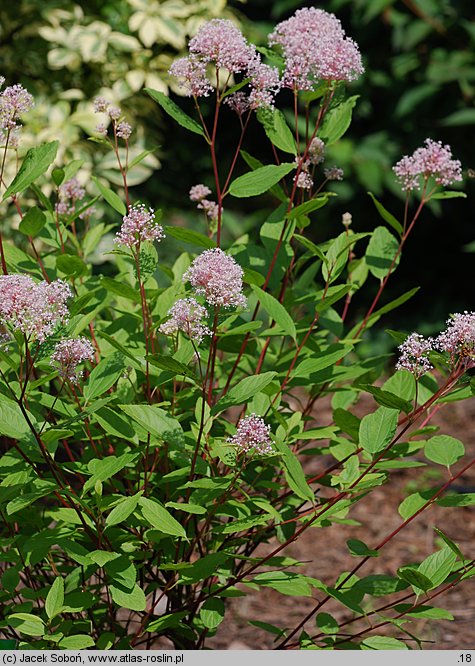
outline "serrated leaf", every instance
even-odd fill
[[[436,435],[427,441],[424,448],[424,454],[427,459],[433,462],[449,467],[465,455],[465,447],[461,441],[453,437],[446,435]]]
[[[383,219],[402,237],[403,231],[403,227],[398,221],[376,198],[370,191],[368,194],[371,198],[378,212]]]
[[[367,415],[361,420],[359,435],[359,441],[362,448],[367,452],[373,455],[386,448],[392,440],[396,432],[398,423],[398,411],[384,407],[380,407],[376,412]]]
[[[92,179],[96,185],[103,197],[106,202],[116,211],[123,216],[127,215],[127,210],[125,205],[118,195],[108,187],[107,187],[100,182],[97,177],[93,176],[92,175]]]
[[[158,355],[151,355],[146,357],[150,364],[161,369],[171,371],[177,376],[184,376],[197,381],[197,376],[189,367],[170,356]]]
[[[226,395],[221,398],[211,410],[211,414],[214,415],[232,406],[242,404],[261,391],[271,382],[277,373],[273,371],[257,375],[244,378],[236,385],[230,389]]]
[[[132,496],[124,498],[120,503],[116,505],[108,515],[105,522],[107,528],[125,521],[135,510],[142,495],[142,491]]]
[[[405,567],[398,569],[397,573],[400,578],[408,583],[415,588],[426,591],[432,588],[433,584],[431,580],[426,576],[422,573],[415,569],[410,567]]]
[[[203,247],[207,249],[216,247],[215,241],[200,233],[190,229],[181,228],[181,227],[166,226],[165,229],[166,235],[186,243],[199,247]]]
[[[45,603],[45,610],[49,619],[53,618],[61,612],[64,604],[64,581],[62,577],[57,577],[54,581],[47,595]]]
[[[131,591],[128,590],[115,585],[110,585],[109,587],[112,599],[117,606],[139,612],[144,611],[146,607],[146,598],[142,589],[136,584]]]
[[[230,194],[238,198],[244,198],[258,195],[266,192],[278,183],[281,179],[295,168],[295,164],[285,163],[278,165],[268,165],[260,167],[255,170],[237,178],[232,182],[229,188]]]
[[[329,110],[326,114],[319,135],[327,145],[333,144],[343,136],[351,124],[353,110],[359,97],[358,95],[350,97],[346,100]]]
[[[112,455],[102,459],[92,459],[88,464],[88,466],[93,475],[85,482],[83,488],[83,493],[94,487],[97,482],[105,482],[133,462],[138,457],[139,453],[125,453],[118,457]]]
[[[19,227],[19,231],[24,234],[33,238],[37,236],[46,223],[46,216],[42,210],[35,206],[32,206],[22,218]]]
[[[153,405],[123,405],[119,407],[148,432],[159,439],[181,444],[183,439],[183,431],[179,422],[162,409]]]
[[[70,650],[80,650],[96,646],[92,637],[87,635],[81,634],[77,634],[70,636],[64,637],[58,644],[59,648]]]
[[[186,539],[186,532],[182,525],[162,506],[156,502],[146,498],[141,497],[139,501],[142,515],[146,522],[159,531],[168,535],[180,537]]]
[[[365,384],[363,384],[358,387],[373,395],[377,403],[382,406],[403,411],[409,414],[413,409],[412,403],[400,397],[389,391],[384,390],[377,387]]]
[[[289,486],[297,496],[306,501],[313,503],[315,499],[314,494],[312,490],[307,483],[304,471],[298,459],[287,444],[281,442],[276,440],[275,445],[276,449],[282,456],[282,460],[286,479]]]
[[[28,187],[39,177],[45,173],[56,157],[59,141],[52,142],[43,144],[29,149],[15,178],[5,192],[2,200],[6,199],[13,194],[20,194]]]
[[[90,402],[96,398],[102,395],[110,388],[114,385],[124,370],[125,365],[123,357],[119,352],[115,352],[114,354],[100,361],[98,365],[94,367],[89,376],[83,390],[86,402]]]
[[[295,140],[291,131],[287,124],[283,114],[279,109],[261,108],[257,112],[257,120],[263,125],[266,135],[274,146],[285,152],[296,155],[297,153]]]
[[[22,633],[26,635],[38,637],[39,636],[43,636],[45,632],[45,626],[42,619],[34,615],[27,613],[15,613],[7,616],[7,624]]]
[[[365,639],[361,644],[362,649],[383,650],[407,650],[408,646],[402,641],[391,637],[385,636],[372,636]]]
[[[216,629],[224,619],[225,609],[224,602],[218,598],[210,598],[205,601],[201,607],[199,614],[199,616],[203,624],[207,629],[212,630]]]
[[[295,368],[292,374],[292,377],[308,377],[308,376],[333,365],[339,361],[352,351],[353,347],[350,345],[345,345],[337,343],[329,346],[326,350],[320,352],[306,358]]]
[[[296,330],[294,322],[292,318],[283,305],[269,293],[264,291],[255,285],[252,285],[252,289],[258,298],[261,305],[275,322],[281,327],[285,334],[296,340]]]
[[[384,227],[380,226],[375,229],[368,244],[365,256],[365,260],[369,270],[375,277],[381,280],[386,277],[398,250],[399,244],[395,237]],[[392,269],[393,271],[399,262],[399,255]]]
[[[203,128],[193,119],[185,113],[170,99],[162,92],[148,88],[144,88],[145,92],[155,101],[161,106],[163,110],[181,126],[190,131],[199,135],[204,136]]]

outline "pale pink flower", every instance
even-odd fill
[[[473,355],[475,351],[475,312],[469,312],[465,311],[464,313],[457,313],[447,320],[447,328],[435,339],[435,347],[442,352],[449,352],[452,356],[456,354],[469,355]]]
[[[66,283],[60,280],[56,280],[50,283],[45,282],[37,283],[29,276],[15,274],[0,276],[0,323],[9,326],[23,333],[29,338],[33,338],[43,342],[48,336],[52,334],[58,325],[66,322],[69,315],[66,302],[72,295],[70,288]]]
[[[189,43],[189,49],[190,53],[205,63],[211,63],[220,68],[225,68],[231,72],[236,73],[244,71],[251,62],[255,56],[255,49],[249,45],[242,33],[230,20],[222,19],[212,19],[203,25]]]
[[[173,62],[169,70],[169,74],[177,78],[180,86],[184,89],[187,95],[195,97],[208,96],[213,88],[207,76],[206,67],[206,62],[199,59],[193,56],[181,58]]]
[[[5,130],[11,130],[18,126],[17,122],[20,117],[34,106],[34,100],[31,94],[20,84],[6,87],[0,94],[0,127]]]
[[[245,112],[249,110],[250,104],[249,98],[243,91],[238,91],[226,97],[224,101],[230,108],[240,116],[242,116]]]
[[[168,312],[170,319],[164,323],[159,328],[160,332],[166,335],[173,335],[180,331],[184,332],[191,339],[197,343],[195,344],[200,344],[204,336],[211,335],[211,330],[202,322],[208,315],[208,311],[193,298],[189,298],[179,299]]]
[[[103,136],[107,136],[107,133],[108,129],[106,125],[102,123],[101,123],[97,125],[95,129],[96,132]]]
[[[326,179],[339,181],[343,180],[344,173],[343,169],[336,167],[330,167],[332,168],[324,169],[324,175]]]
[[[208,196],[211,192],[210,188],[209,188],[203,184],[198,184],[191,187],[189,193],[189,197],[191,201],[196,202],[200,202]]]
[[[77,384],[83,376],[83,372],[77,370],[77,366],[81,363],[88,360],[93,362],[94,358],[94,349],[91,343],[84,337],[73,339],[65,339],[60,341],[55,347],[51,355],[51,359],[53,367],[57,367],[60,376],[74,384]]]
[[[122,121],[117,124],[116,131],[117,137],[127,140],[129,139],[132,132],[132,128],[130,124],[126,121]]]
[[[247,301],[242,291],[243,270],[232,257],[218,248],[205,251],[195,259],[183,276],[183,281],[189,281],[197,294],[204,297],[209,304],[218,307],[246,307]]]
[[[325,154],[325,144],[320,138],[314,137],[310,143],[308,150],[308,156],[310,163],[316,165],[323,162]]]
[[[355,42],[346,36],[339,20],[332,14],[320,9],[310,7],[297,10],[293,16],[277,25],[274,31],[269,36],[269,44],[281,46],[286,62],[283,80],[284,86],[300,90],[311,90],[319,80],[343,80],[350,81],[359,77],[364,71],[359,50]]]
[[[275,96],[280,89],[281,85],[279,72],[277,68],[269,66],[261,62],[260,58],[256,57],[250,64],[247,70],[246,76],[250,78],[250,83],[251,91],[248,99],[250,108],[255,109],[266,107],[273,107]]]
[[[219,216],[219,207],[217,203],[211,200],[203,199],[197,206],[198,209],[204,210],[209,220],[217,220]]]
[[[428,355],[430,351],[434,348],[434,344],[431,338],[426,339],[421,335],[417,333],[412,333],[398,348],[401,354],[399,359],[395,366],[397,370],[406,370],[412,373],[417,379],[432,369],[432,365],[429,360]]]
[[[86,193],[84,188],[80,184],[77,178],[73,178],[62,184],[59,189],[59,202],[56,204],[55,209],[58,214],[72,214],[75,209],[75,203],[83,199]]]
[[[253,449],[260,454],[272,453],[273,451],[270,435],[270,426],[266,424],[262,417],[252,414],[241,419],[238,424],[236,434],[232,437],[227,438],[227,442],[235,446],[245,453]]]
[[[310,174],[303,170],[297,175],[293,177],[297,187],[302,189],[306,189],[311,190],[314,184],[313,180]]]
[[[428,139],[425,140],[425,147],[418,148],[412,155],[403,157],[393,168],[403,190],[409,191],[420,188],[421,178],[426,179],[430,177],[434,178],[436,183],[440,185],[447,186],[456,181],[462,181],[461,161],[452,159],[452,154],[450,146]]]
[[[97,113],[108,113],[109,108],[110,104],[105,98],[101,96],[98,96],[94,99],[93,104],[94,112]]]
[[[138,204],[131,207],[127,215],[123,217],[123,222],[120,231],[116,234],[115,242],[133,249],[139,246],[143,241],[160,241],[164,236],[163,227],[155,221],[155,213],[152,208],[146,209],[144,204]]]

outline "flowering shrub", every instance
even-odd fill
[[[309,7],[276,26],[268,41],[275,49],[255,49],[229,20],[216,19],[204,24],[190,43],[190,54],[170,68],[190,95],[190,116],[158,90],[146,90],[182,128],[200,135],[212,158],[214,185],[194,184],[188,196],[205,215],[205,232],[160,224],[161,213],[136,201],[129,187],[128,140],[133,130],[116,107],[100,97],[94,107],[111,121],[97,130],[116,156],[123,183],[123,198],[96,179],[97,191],[123,221],[107,248],[108,275],[93,273],[89,258],[112,227],[95,224],[93,203],[74,179],[82,164],[53,165],[53,194],[46,196],[38,183],[56,159],[57,141],[28,150],[11,183],[4,180],[4,165],[11,157],[11,133],[32,102],[19,84],[1,92],[3,198],[14,206],[30,251],[1,242],[0,313],[2,336],[0,380],[2,571],[0,627],[5,636],[37,648],[138,648],[165,637],[177,648],[201,648],[218,632],[232,597],[263,588],[314,600],[296,624],[254,624],[274,635],[276,648],[406,648],[411,618],[451,619],[431,601],[474,573],[475,563],[439,527],[436,551],[389,574],[384,557],[394,536],[434,505],[475,505],[475,494],[450,495],[451,484],[473,465],[460,441],[436,431],[430,420],[444,403],[471,397],[475,346],[475,313],[450,314],[446,330],[433,340],[392,331],[401,351],[394,373],[382,384],[385,362],[379,356],[364,358],[357,347],[365,334],[383,316],[409,299],[415,289],[382,306],[381,297],[400,261],[402,250],[429,200],[463,195],[442,189],[461,179],[461,166],[448,147],[432,139],[393,168],[407,196],[401,221],[371,196],[383,224],[365,233],[353,233],[348,212],[334,237],[316,245],[307,232],[318,210],[332,201],[331,180],[344,178],[339,166],[325,163],[325,147],[338,141],[348,129],[356,97],[345,98],[344,85],[364,73],[360,52],[334,15]],[[315,551],[307,558],[333,557],[324,529],[334,523],[352,523],[352,506],[362,501],[374,513],[373,490],[390,482],[394,471],[425,466],[428,461],[441,465],[445,475],[435,489],[400,499],[400,525],[373,544],[367,524],[359,525],[361,538],[347,541],[355,566],[325,581],[304,574],[284,550],[308,530],[314,530]],[[227,244],[225,201],[263,195],[276,204],[252,240],[245,236]],[[264,165],[244,149],[247,129],[255,115],[270,143],[276,162]],[[218,139],[233,119],[242,130],[229,164],[217,150]],[[168,237],[189,248],[169,266]],[[293,122],[275,107],[280,95],[293,99]],[[362,287],[373,297],[364,314],[354,304]],[[380,573],[365,576],[365,563],[377,555],[382,559]],[[341,605],[346,618],[341,622],[326,611],[330,601]],[[211,120],[200,105],[202,96],[215,98]],[[375,398],[370,412],[360,416],[363,396]],[[251,171],[236,177],[235,169],[241,156]],[[306,462],[312,456],[319,471],[309,474]],[[22,204],[28,190],[38,205]],[[393,638],[380,629],[392,624]]]

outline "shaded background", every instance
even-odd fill
[[[390,169],[402,154],[413,152],[427,136],[451,144],[454,156],[462,160],[468,198],[435,203],[424,212],[405,251],[401,266],[388,285],[387,300],[418,284],[421,292],[384,322],[389,327],[430,333],[440,328],[448,313],[472,308],[472,273],[475,232],[471,201],[474,193],[475,141],[473,134],[475,123],[475,6],[473,1],[421,0],[327,0],[314,5],[337,14],[348,34],[359,43],[367,70],[363,78],[350,86],[349,93],[360,95],[350,130],[329,152],[329,160],[345,169],[345,180],[331,188],[340,195],[316,215],[310,233],[317,242],[339,233],[341,216],[347,210],[353,214],[355,230],[369,230],[381,223],[366,193],[370,189],[396,217],[402,213],[402,197]],[[121,181],[112,156],[100,147],[85,140],[96,124],[89,101],[100,93],[121,106],[134,125],[134,155],[146,148],[157,148],[134,172],[134,197],[163,208],[166,223],[189,224],[203,231],[202,221],[186,197],[190,186],[200,181],[212,184],[209,158],[200,139],[175,126],[141,91],[144,86],[167,91],[191,114],[190,100],[176,97],[177,90],[167,73],[171,61],[186,49],[186,43],[202,21],[216,16],[237,19],[249,39],[262,46],[276,22],[288,17],[297,8],[311,4],[293,0],[249,0],[243,3],[237,0],[169,0],[160,3],[146,0],[99,0],[80,3],[26,0],[0,4],[0,57],[7,84],[21,82],[36,96],[37,106],[25,121],[24,150],[35,141],[60,138],[63,161],[79,157],[85,161],[81,176],[86,183],[92,170],[118,187]],[[245,232],[255,233],[265,213],[256,212],[256,201],[226,200],[229,240]],[[261,127],[254,120],[245,148],[257,156],[272,161],[271,151],[263,144]],[[236,118],[228,111],[219,147],[224,162],[229,155],[237,128]],[[119,218],[108,208],[97,213],[119,224]],[[361,311],[372,294],[366,292],[358,301]],[[272,200],[263,198],[258,203],[272,208]],[[283,93],[279,106],[287,99]]]

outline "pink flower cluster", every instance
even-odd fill
[[[457,313],[447,320],[447,328],[436,338],[434,346],[440,351],[450,353],[451,355],[460,354],[464,356],[474,355],[475,351],[475,312],[469,312],[465,311],[464,313]]]
[[[180,331],[184,333],[197,344],[200,344],[204,336],[211,335],[211,330],[202,322],[208,315],[208,311],[193,298],[188,298],[180,299],[172,306],[168,312],[170,319],[161,325],[159,329],[162,334],[169,335],[173,335]]]
[[[339,181],[343,180],[344,173],[343,169],[336,167],[332,167],[330,168],[324,169],[324,175],[326,179]]]
[[[208,96],[214,88],[207,74],[207,66],[214,66],[215,70],[224,69],[229,72],[227,79],[232,74],[242,73],[244,77],[249,79],[250,91],[249,97],[243,93],[231,96],[227,103],[241,115],[248,109],[255,109],[273,105],[275,95],[281,87],[278,69],[262,63],[260,56],[253,45],[249,44],[241,32],[231,21],[224,19],[212,19],[203,25],[195,36],[189,41],[189,56],[176,60],[170,68],[169,74],[177,78],[187,94],[195,97]]]
[[[218,248],[205,251],[195,259],[183,276],[183,281],[189,281],[197,295],[203,296],[209,304],[215,307],[246,307],[247,301],[242,291],[243,271],[233,258]]]
[[[316,165],[324,161],[325,155],[325,143],[319,137],[314,137],[310,143],[308,150],[308,157],[311,164]]]
[[[270,426],[265,423],[262,417],[252,414],[241,419],[238,424],[236,434],[232,437],[228,438],[227,442],[235,446],[245,453],[253,449],[260,454],[272,453],[273,451],[270,436]]]
[[[29,338],[33,338],[41,342],[53,333],[58,324],[66,322],[69,314],[65,301],[72,296],[70,288],[65,282],[58,280],[48,283],[44,281],[38,284],[29,276],[14,274],[0,276],[0,322],[21,332]]]
[[[138,248],[143,241],[160,241],[164,236],[163,227],[155,221],[155,213],[152,208],[146,209],[144,204],[138,204],[131,207],[127,215],[123,217],[123,222],[119,232],[116,234],[115,243],[126,246],[132,249]]]
[[[77,369],[78,365],[86,360],[94,361],[94,349],[91,343],[84,337],[73,339],[65,339],[60,341],[55,347],[51,356],[52,366],[58,368],[60,376],[74,384],[77,384],[83,376],[83,372]]]
[[[120,108],[112,105],[103,96],[99,96],[94,99],[93,105],[95,113],[102,113],[107,114],[112,122],[116,136],[127,141],[132,133],[132,128],[129,123],[122,119],[122,112]],[[107,127],[103,122],[96,126],[96,131],[103,136],[107,136]]]
[[[7,86],[0,94],[0,129],[4,131],[12,130],[20,126],[18,122],[19,117],[31,109],[34,105],[34,100],[31,94],[20,84],[16,84],[12,86]],[[5,78],[1,77],[0,87],[2,86]]]
[[[190,189],[189,194],[190,200],[197,203],[197,208],[204,211],[209,220],[214,220],[218,219],[219,213],[219,208],[217,203],[206,198],[212,191],[206,186],[202,184],[197,184]]]
[[[393,168],[403,190],[409,191],[420,188],[421,176],[425,180],[430,177],[434,178],[436,183],[440,185],[447,186],[456,181],[461,181],[462,177],[461,164],[459,160],[452,159],[452,153],[449,145],[443,145],[441,141],[437,142],[427,138],[425,141],[425,147],[418,148],[412,155],[403,157]]]
[[[417,379],[432,369],[432,365],[429,360],[428,355],[433,348],[433,342],[432,338],[426,339],[421,335],[417,333],[413,333],[398,347],[401,354],[396,366],[396,370],[406,370],[414,374]]]
[[[282,47],[286,63],[283,79],[283,86],[298,90],[311,90],[317,81],[324,80],[349,81],[357,79],[364,71],[358,46],[351,38],[346,37],[340,22],[334,15],[323,10],[312,7],[298,9],[293,16],[277,25],[275,29],[269,36],[269,45],[278,45]]]
[[[85,195],[85,189],[80,184],[77,178],[73,178],[60,186],[59,191],[59,197],[60,201],[55,206],[56,211],[60,214],[70,214],[74,213],[76,202],[82,200]]]

